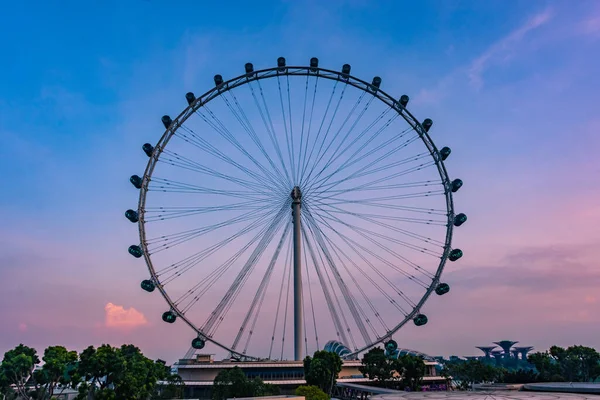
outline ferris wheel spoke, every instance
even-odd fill
[[[445,243],[441,241],[400,228],[396,225],[387,224],[377,220],[378,219],[390,220],[394,221],[413,222],[412,220],[401,217],[397,217],[382,215],[351,212],[334,206],[329,206],[333,209],[324,209],[330,205],[317,202],[318,206],[317,207],[323,211],[327,211],[331,215],[337,214],[346,215],[350,215],[389,229],[395,231],[404,235],[424,242],[443,247]],[[448,222],[440,221],[439,225],[444,225]],[[431,220],[422,220],[426,222]]]
[[[382,155],[366,164],[344,177],[332,182],[326,183],[332,178],[361,161],[365,160],[376,152],[387,147],[389,149],[388,145],[392,143],[389,141],[369,152],[350,162],[343,164],[334,171],[311,185],[307,191],[324,191],[329,190],[338,185],[347,181],[370,175],[396,167],[423,159],[430,154],[426,153],[419,154],[386,165],[375,168],[372,167],[382,162],[391,156],[396,156],[399,151],[405,148],[420,137],[415,136],[392,148]],[[403,133],[394,137],[392,141],[402,138]],[[360,149],[354,154],[359,154]]]
[[[288,186],[293,186],[293,182],[288,169],[286,167],[282,151],[278,141],[273,122],[260,81],[256,81],[264,109],[264,114],[261,105],[256,97],[252,84],[248,84],[252,92],[252,95],[259,110],[259,112],[264,123],[267,132],[278,156],[284,173],[287,179]]]
[[[272,185],[276,187],[286,187],[278,179],[271,176],[269,173],[267,177],[254,171],[234,160],[228,155],[211,144],[190,128],[185,125],[182,125],[175,135],[185,142],[226,163],[234,167],[248,176],[252,178],[257,182],[266,186]]]
[[[339,81],[336,81],[333,86],[330,96],[324,111],[322,119],[311,147],[307,157],[306,162],[305,168],[302,175],[306,172],[306,168],[311,164],[311,160],[313,157],[314,152],[319,142],[319,138],[321,137],[321,133],[326,120],[334,98],[338,85]],[[313,171],[309,171],[309,175]],[[335,119],[335,113],[333,117]],[[321,150],[322,144],[319,150]]]
[[[358,158],[355,159],[351,162],[341,166],[330,174],[315,182],[309,187],[309,191],[319,192],[319,189],[323,189],[320,192],[328,190],[346,181],[370,175],[396,167],[415,162],[430,156],[430,153],[422,153],[400,160],[374,168],[373,166],[378,165],[391,156],[396,157],[399,151],[407,147],[412,143],[416,141],[420,137],[416,136],[410,138],[399,145],[390,149],[389,146],[394,141],[404,136],[400,134]],[[378,151],[385,148],[389,149],[386,153],[360,167],[359,169],[352,172],[345,177],[331,183],[327,184],[329,180],[359,162],[367,159]]]
[[[333,295],[332,297],[335,302],[339,314],[345,330],[349,338],[350,342],[346,342],[352,345],[355,349],[357,348],[355,340],[351,329],[350,328],[346,314],[343,308],[331,277],[333,276],[337,283],[337,277],[328,260],[328,255],[326,251],[322,246],[316,227],[309,223],[307,223],[308,230],[311,234],[313,240],[317,247],[317,254],[319,257],[320,263],[317,265],[322,266],[323,274],[327,279],[326,283],[328,283]],[[340,294],[346,302],[348,302],[347,293],[338,285],[341,293]],[[353,309],[350,309],[350,313],[352,314]],[[310,219],[304,219],[307,221]],[[328,264],[330,268],[327,268]]]
[[[283,270],[279,293],[275,315],[273,327],[269,349],[269,353],[268,357],[270,360],[275,342],[276,331],[278,324],[280,308],[281,308],[283,294],[285,286],[286,278],[287,277],[289,282],[289,277],[291,274],[292,265],[289,262],[291,253],[292,245],[291,241],[290,241],[287,248],[286,257],[283,266]],[[288,289],[285,293],[289,295],[289,283],[288,284]],[[284,315],[286,314],[286,310],[283,311]],[[285,321],[284,323],[284,330],[285,328]]]
[[[281,226],[287,220],[284,218],[290,203],[286,203],[279,211],[271,222],[267,231],[261,239],[224,296],[202,327],[202,331],[206,333],[211,337],[214,333],[216,325],[220,324],[239,291],[246,281],[250,272],[253,270],[256,263]]]
[[[425,289],[428,289],[428,284],[413,274],[403,269],[386,259],[345,235],[341,234],[338,229],[337,233],[347,238],[348,240],[376,258],[381,262],[385,264],[394,270],[400,273],[411,281]],[[383,250],[387,253],[392,255],[401,260],[405,264],[420,272],[419,266],[411,261],[402,256],[399,255],[366,234],[357,230],[352,229],[354,227],[349,226],[354,232]],[[327,219],[318,213],[313,209],[312,213],[316,220],[318,218],[321,223],[325,224],[332,229]]]
[[[365,105],[360,112],[338,145],[334,150],[330,156],[328,160],[319,172],[315,176],[314,180],[318,179],[321,175],[337,158],[338,152],[343,146],[346,141],[368,110],[374,99],[374,97],[370,97],[367,101]],[[349,113],[346,119],[338,131],[338,135],[342,130],[345,125],[362,101],[362,100],[366,94],[364,91],[359,97],[357,101],[354,106]],[[304,183],[302,178],[301,183]]]
[[[230,268],[252,245],[265,235],[269,228],[266,222],[257,234],[228,259],[213,270],[204,278],[189,289],[175,301],[175,304],[180,304],[193,296],[193,299],[183,306],[182,310],[184,313],[189,311],[193,305],[197,303],[201,298]],[[241,231],[199,253],[197,257],[195,257],[191,260],[195,265],[202,261],[236,239],[240,237],[244,234],[252,231],[260,225],[255,223],[248,226]]]
[[[322,290],[328,307],[328,309],[336,330],[336,336],[344,343],[349,343],[346,335],[347,331],[340,319],[340,316],[343,316],[342,308],[336,309],[336,304],[325,279],[323,272],[319,266],[324,262],[318,258],[307,233],[306,226],[302,226],[302,237],[310,255]]]
[[[391,184],[377,185],[366,184],[344,189],[338,189],[320,193],[308,197],[317,199],[322,202],[331,199],[338,200],[349,198],[349,195],[375,191],[383,193],[388,193],[385,191],[393,190],[393,192],[397,192],[402,189],[429,188],[442,187],[436,190],[429,190],[425,192],[418,192],[432,194],[436,193],[440,194],[444,194],[443,184],[433,181],[420,181],[418,182],[412,182]],[[398,195],[404,198],[408,195],[410,197],[415,193],[410,194]],[[377,199],[382,199],[387,196],[382,196]],[[341,195],[345,195],[340,199]]]
[[[390,237],[386,235],[356,226],[343,221],[324,210],[320,209],[316,207],[317,210],[322,211],[325,215],[317,214],[322,221],[328,220],[337,223],[350,229],[371,242],[407,265],[420,272],[430,279],[434,279],[434,275],[429,272],[416,263],[413,262],[406,257],[389,248],[389,247],[374,239],[372,236],[385,239],[409,249],[438,258],[442,255],[427,248],[421,248],[412,244]],[[400,271],[410,279],[421,285],[426,289],[428,285],[419,278],[408,272],[396,267]]]
[[[267,196],[253,191],[239,190],[233,190],[215,189],[196,185],[184,182],[175,181],[170,179],[154,177],[149,183],[148,190],[150,192],[154,191],[158,192],[181,193],[187,193],[207,195],[212,195],[242,198],[244,199],[253,198],[257,201],[273,201],[273,196]]]
[[[202,108],[206,111],[215,122],[210,121],[208,117],[199,110],[195,112],[221,136],[257,167],[261,171],[263,175],[271,180],[272,184],[276,184],[281,183],[274,174],[265,167],[253,156],[249,152],[236,138],[212,110],[205,104]]]
[[[290,231],[290,224],[283,231],[280,240],[268,266],[267,267],[257,291],[244,318],[231,348],[235,350],[240,341],[249,322],[255,312],[258,313],[256,309],[259,304],[262,304],[262,299],[268,286],[276,263],[284,243]],[[252,334],[252,328],[249,333],[250,337]]]
[[[380,323],[384,329],[386,334],[389,330],[379,311],[378,311],[369,297],[353,275],[342,257],[342,255],[353,264],[353,262],[340,247],[335,244],[323,231],[322,229],[318,228],[327,243],[327,244],[353,283],[356,288],[362,296],[363,299],[375,317]],[[366,312],[361,307],[357,300],[356,303],[362,317],[373,333],[378,340],[381,336],[377,331]],[[381,287],[377,285],[373,285],[377,288],[382,292]],[[360,268],[357,269],[364,273]],[[370,280],[373,284],[372,279],[371,278]]]
[[[296,182],[295,175],[296,173],[295,160],[293,155],[293,135],[291,107],[291,100],[289,90],[289,76],[287,76],[287,80],[288,84],[287,89],[288,106],[289,126],[287,121],[285,108],[281,86],[280,76],[277,76],[277,82],[283,122],[284,131],[285,135],[287,152],[288,152],[289,164],[291,168],[292,182],[294,183]],[[292,139],[290,142],[290,135]]]
[[[308,290],[309,294],[310,308],[311,312],[315,338],[316,348],[317,350],[320,349],[319,342],[319,338],[317,329],[317,325],[315,311],[311,281],[310,274],[307,261],[305,264],[306,280],[308,284]],[[306,258],[307,251],[306,247],[306,243],[304,240],[302,243],[303,254]],[[305,341],[308,347],[307,339],[307,335],[305,330]],[[307,324],[305,323],[304,327],[306,328]]]
[[[229,109],[248,134],[267,161],[277,176],[279,181],[283,184],[286,182],[286,178],[282,173],[282,172],[275,164],[273,160],[269,155],[253,127],[251,122],[236,96],[234,91],[229,91],[221,96]],[[226,95],[230,97],[235,105],[235,109],[231,104]]]
[[[361,144],[357,150],[344,162],[336,169],[338,170],[343,167],[348,163],[352,161],[357,154],[361,151],[384,131],[394,120],[398,118],[397,114],[392,115],[385,123],[374,132],[372,132],[372,128],[376,126],[384,117],[390,113],[390,109],[384,111],[370,124],[365,128],[331,161],[334,162],[361,140],[366,134],[372,133],[367,139],[365,143]],[[314,183],[307,179],[306,187],[310,188]]]
[[[401,290],[378,268],[361,252],[359,252],[355,241],[342,234],[337,230],[325,222],[324,226],[328,228],[335,234],[347,245],[349,250],[354,253],[380,277],[390,288],[395,293],[412,308],[415,308],[415,303]],[[376,282],[371,279],[369,273],[364,274],[367,278],[390,302],[396,308],[406,316],[408,315],[408,312],[394,299],[385,292]],[[355,263],[353,263],[361,273],[365,272]]]
[[[380,312],[375,307],[371,300],[345,263],[340,255],[343,255],[348,262],[353,265],[355,269],[359,271],[361,275],[379,291],[386,299],[392,303],[395,302],[392,297],[363,270],[346,252],[338,245],[327,236],[326,239],[332,249],[335,253],[355,285],[362,295],[371,310],[384,329],[386,333],[390,330]],[[396,304],[396,308],[405,315],[407,314],[403,309]],[[379,336],[371,324],[369,324],[378,338]]]
[[[395,156],[398,151],[406,147],[411,143],[419,139],[418,135],[413,136],[394,148],[389,149],[391,145],[404,137],[413,130],[410,128],[406,129],[400,133],[391,137],[373,148],[364,153],[362,152],[376,139],[391,126],[393,122],[397,117],[397,115],[388,119],[383,126],[379,127],[375,132],[350,155],[347,160],[342,163],[330,174],[318,179],[325,170],[321,170],[320,174],[306,184],[309,190],[316,186],[317,188],[322,186],[334,176],[348,169],[354,165],[367,159],[371,156],[382,150],[387,150],[387,153],[372,161],[362,168],[366,169],[392,155]]]
[[[332,255],[327,245],[325,238],[327,237],[317,224],[311,219],[309,214],[308,220],[312,220],[310,224],[313,228],[313,236],[319,245],[340,290],[348,308],[361,335],[365,343],[371,343],[371,339],[364,323],[365,322],[370,326],[370,322],[364,311],[352,293],[348,288],[339,271]],[[363,317],[365,321],[363,323]]]
[[[300,185],[302,185],[304,180],[304,176],[308,163],[307,157],[311,131],[313,118],[315,107],[315,100],[316,100],[318,84],[319,80],[317,75],[315,78],[315,82],[314,86],[311,106],[309,118],[309,122],[308,126],[306,139],[304,143],[304,150],[302,153],[302,166],[300,174]],[[302,127],[304,127],[304,118]]]
[[[195,172],[214,177],[231,182],[243,187],[257,192],[267,196],[273,195],[273,189],[269,186],[267,186],[229,175],[219,172],[211,168],[196,162],[176,153],[165,151],[163,153],[167,156],[162,158],[158,161],[166,164],[186,170]]]
[[[331,118],[317,152],[315,156],[315,160],[312,164],[313,166],[310,170],[306,179],[308,183],[312,175],[319,163],[327,152],[349,118],[351,114],[347,116],[342,125],[335,134],[323,151],[323,147],[324,147],[332,127],[334,121],[337,115],[343,98],[345,93],[348,86],[344,85],[334,109],[333,114]],[[323,120],[319,129],[317,137],[321,131],[327,112],[326,110]],[[315,143],[316,146],[316,140]]]
[[[144,222],[148,223],[187,217],[195,215],[206,214],[224,211],[247,210],[255,210],[264,209],[264,205],[257,205],[255,201],[248,201],[246,202],[242,202],[219,206],[177,206],[171,207],[167,206],[155,207],[147,207],[144,211]]]
[[[247,213],[242,214],[224,221],[209,225],[184,231],[177,232],[146,240],[146,245],[148,248],[149,254],[154,254],[196,238],[213,232],[219,229],[227,227],[251,220],[254,220],[268,213],[263,210],[254,210]]]

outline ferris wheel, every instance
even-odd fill
[[[285,58],[279,57],[276,67],[258,70],[247,62],[244,74],[227,81],[215,74],[214,87],[199,97],[190,92],[185,95],[188,106],[175,118],[162,116],[165,132],[155,145],[147,143],[141,147],[149,160],[143,175],[132,175],[130,181],[140,192],[137,210],[127,209],[125,217],[139,226],[140,243],[128,247],[132,256],[145,259],[150,275],[140,285],[147,292],[160,292],[167,304],[161,319],[167,323],[184,322],[194,331],[191,347],[201,350],[209,341],[239,359],[300,359],[334,340],[344,350],[343,357],[351,357],[389,339],[410,320],[418,327],[429,322],[422,308],[431,294],[445,295],[451,288],[440,279],[447,260],[456,261],[464,255],[460,249],[451,247],[452,231],[468,219],[464,213],[455,214],[452,195],[464,185],[460,179],[450,180],[443,162],[451,155],[450,147],[437,148],[429,135],[432,119],[418,120],[407,110],[409,96],[393,97],[381,90],[382,79],[376,76],[369,82],[354,78],[347,63],[338,71],[322,69],[317,58],[312,58],[308,66],[287,66]]]

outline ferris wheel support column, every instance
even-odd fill
[[[293,254],[294,294],[294,358],[297,362],[303,360],[304,353],[303,344],[303,310],[302,287],[301,260],[301,199],[302,195],[299,187],[295,186],[291,192],[292,202],[292,218],[294,227],[293,234]]]

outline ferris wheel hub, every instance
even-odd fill
[[[291,198],[295,201],[300,201],[302,197],[302,193],[299,187],[297,186],[295,186],[292,191],[291,194]]]

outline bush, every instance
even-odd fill
[[[303,396],[307,400],[329,400],[329,396],[326,393],[316,386],[308,385],[304,385],[306,386],[301,386],[296,389],[295,394],[298,396]]]

